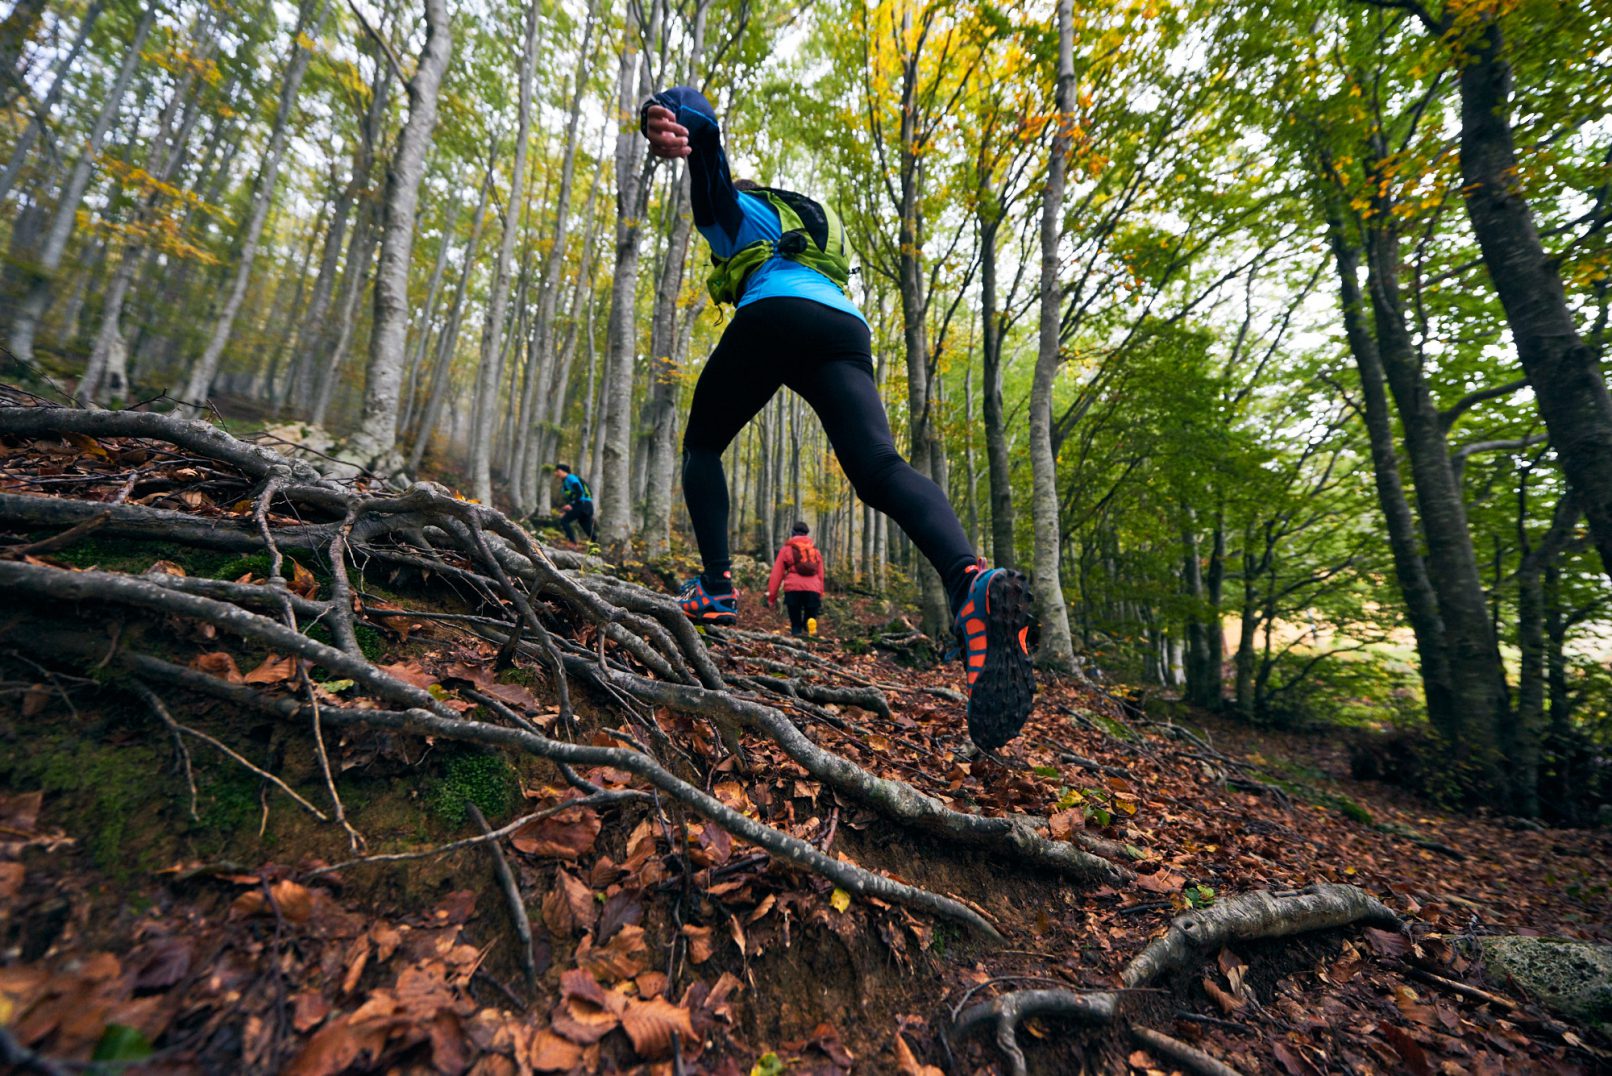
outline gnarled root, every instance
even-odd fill
[[[1120,977],[1126,989],[1141,989],[1165,976],[1188,969],[1210,951],[1229,942],[1269,939],[1363,923],[1383,927],[1399,927],[1399,918],[1380,902],[1356,886],[1328,883],[1289,893],[1255,891],[1230,898],[1209,908],[1186,912],[1172,921],[1164,936],[1154,941],[1127,964]],[[1072,991],[1039,989],[1010,992],[964,1010],[952,1027],[956,1035],[990,1024],[996,1028],[996,1040],[1016,1076],[1026,1073],[1025,1060],[1016,1038],[1016,1025],[1030,1016],[1062,1016],[1104,1026],[1125,1021],[1125,990],[1076,993]],[[1225,1076],[1236,1072],[1198,1049],[1145,1027],[1127,1026],[1132,1037],[1164,1059],[1207,1076]]]

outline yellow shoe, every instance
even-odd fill
[[[806,624],[808,636],[816,637],[817,633],[817,622],[816,618],[808,618]]]

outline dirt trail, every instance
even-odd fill
[[[95,1059],[134,1062],[133,1071],[818,1072],[1169,1071],[1592,1071],[1607,1045],[1495,990],[1464,953],[1462,938],[1503,929],[1604,938],[1610,843],[1604,833],[1518,831],[1442,815],[1379,788],[1333,779],[1296,740],[1279,760],[1233,725],[1178,724],[1074,681],[1046,684],[1035,717],[999,762],[973,753],[960,720],[960,670],[911,669],[844,639],[799,643],[755,630],[695,636],[667,602],[599,563],[538,547],[500,516],[431,488],[344,487],[246,443],[149,420],[42,414],[16,396],[0,412],[0,572],[15,602],[0,620],[0,1048],[40,1072]],[[473,805],[501,837],[481,840]]]

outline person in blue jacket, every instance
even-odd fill
[[[977,745],[992,750],[1016,736],[1030,713],[1035,687],[1027,642],[1031,600],[1025,576],[1011,570],[986,568],[977,558],[953,509],[937,484],[911,467],[896,449],[875,379],[869,325],[842,287],[800,255],[799,217],[789,210],[790,232],[784,231],[785,209],[809,198],[733,182],[713,108],[702,94],[685,86],[656,93],[640,109],[640,127],[656,157],[688,160],[694,223],[710,246],[715,267],[745,265],[742,280],[726,280],[720,294],[714,273],[712,295],[735,304],[736,310],[696,383],[683,442],[683,488],[704,568],[679,594],[683,610],[696,623],[731,624],[737,621],[738,595],[732,582],[728,534],[729,501],[721,454],[779,389],[788,386],[815,410],[846,474],[863,502],[893,518],[938,571],[948,591],[969,685],[968,726]]]
[[[591,489],[585,481],[573,473],[569,465],[559,462],[555,466],[554,475],[561,480],[561,492],[564,503],[560,509],[560,520],[567,541],[574,542],[573,525],[578,526],[590,541],[595,536],[594,505]]]

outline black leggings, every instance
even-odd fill
[[[945,495],[935,483],[912,468],[897,451],[874,377],[868,326],[858,317],[803,298],[767,298],[737,310],[697,382],[685,432],[682,481],[706,577],[717,579],[731,567],[728,539],[729,495],[720,454],[783,385],[798,393],[817,414],[841,465],[861,500],[896,521],[938,572],[955,602],[967,569],[975,563],[975,553]]]
[[[792,634],[798,636],[807,633],[807,620],[819,615],[821,608],[821,596],[814,591],[790,591],[783,594],[791,625]]]

